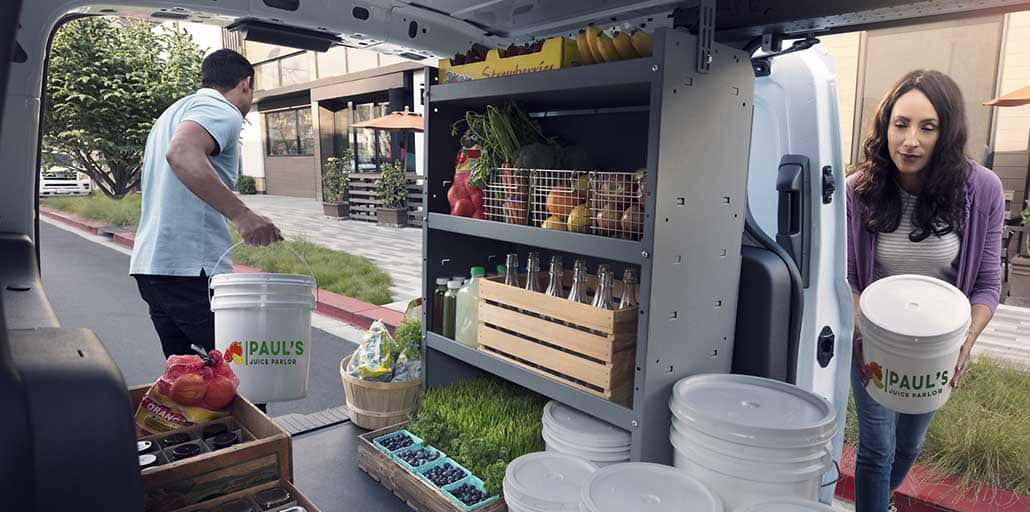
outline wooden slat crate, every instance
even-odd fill
[[[480,280],[480,294],[478,342],[480,350],[571,386],[615,402],[628,405],[632,397],[638,312],[637,307],[614,311],[595,308],[591,306],[506,285],[501,278]],[[616,290],[621,289],[621,283],[617,283]]]
[[[373,222],[377,222],[376,208],[381,202],[376,199],[375,187],[382,173],[353,173],[349,175],[348,190],[351,219]],[[418,227],[422,225],[424,195],[422,182],[424,178],[413,173],[408,173],[407,182],[408,225]]]
[[[207,500],[213,497],[244,490],[263,483],[293,480],[291,436],[244,397],[237,395],[230,407],[230,417],[244,432],[242,443],[224,449],[205,453],[187,459],[160,465],[143,471],[142,476],[145,498],[145,511],[150,512],[161,512]],[[133,412],[144,398],[150,386],[138,386],[130,389]],[[203,429],[204,423],[177,430],[177,432],[190,432]],[[139,439],[157,441],[166,434],[156,434]]]
[[[412,509],[418,512],[463,512],[461,508],[429,483],[419,478],[404,468],[388,455],[379,450],[372,441],[379,437],[401,429],[406,425],[402,423],[360,435],[357,450],[357,465],[372,478],[392,492]],[[502,496],[500,498],[477,509],[476,512],[502,512],[507,510]]]

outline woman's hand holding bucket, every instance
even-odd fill
[[[975,339],[970,332],[970,336],[962,346],[958,358],[954,372],[954,375],[950,383],[951,388],[955,388],[960,384],[961,379],[968,367],[972,346]]]

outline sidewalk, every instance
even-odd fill
[[[240,196],[250,208],[271,219],[287,237],[298,237],[320,245],[369,258],[391,276],[393,283],[391,290],[395,303],[401,310],[412,299],[421,296],[422,244],[422,231],[416,228],[382,228],[373,223],[361,221],[342,221],[323,216],[321,203],[313,199],[266,195],[244,195]]]

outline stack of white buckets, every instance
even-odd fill
[[[813,503],[817,501],[823,476],[834,468],[832,441],[837,429],[835,411],[827,400],[794,386],[774,380],[742,375],[707,374],[684,378],[674,386],[670,407],[673,416],[670,437],[674,452],[674,466],[706,485],[722,498],[728,511],[743,511],[759,502],[775,498],[794,498]]]
[[[626,431],[555,401],[551,401],[545,406],[542,418],[542,434],[547,451],[568,454],[591,462],[600,467],[630,461],[631,435]]]

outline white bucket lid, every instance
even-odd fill
[[[730,374],[703,374],[685,378],[675,384],[670,402],[670,408],[674,415],[689,426],[714,437],[742,444],[763,447],[795,447],[821,445],[832,439],[836,432],[835,411],[827,400],[790,384],[769,379],[751,376]]]
[[[834,512],[833,508],[819,502],[794,498],[781,498],[773,500],[757,503],[745,509],[744,512]]]
[[[578,445],[615,448],[629,447],[631,443],[631,436],[629,432],[553,400],[545,405],[542,420],[545,429],[550,430],[553,435],[564,441]]]
[[[226,273],[215,275],[211,280],[211,288],[216,289],[221,286],[232,285],[265,285],[269,284],[280,285],[289,285],[306,286],[314,289],[316,283],[314,277],[306,275],[293,274],[271,273],[256,272],[254,273]]]
[[[679,470],[668,466],[650,463],[624,463],[605,467],[596,472],[582,491],[582,510],[592,512],[678,512],[688,509],[694,512],[723,512],[722,500],[703,484]]]
[[[860,312],[863,319],[887,333],[893,333],[896,337],[917,338],[921,341],[931,342],[937,339],[949,339],[958,334],[963,334],[968,327],[971,316],[971,308],[968,298],[957,288],[939,279],[917,275],[897,275],[878,280],[867,287],[860,296]]]
[[[553,452],[535,452],[517,458],[507,465],[503,486],[506,502],[542,511],[578,511],[581,491],[597,468],[592,462],[571,455]]]

